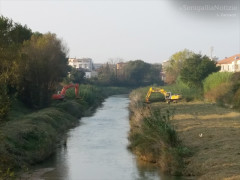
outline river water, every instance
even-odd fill
[[[127,95],[118,95],[116,96],[112,96],[106,99],[102,106],[90,117],[85,117],[80,120],[80,125],[72,129],[67,134],[67,138],[66,145],[63,145],[57,149],[56,153],[47,161],[46,161],[37,168],[43,168],[51,170],[42,175],[41,179],[50,180],[160,180],[158,179],[167,180],[177,179],[173,177],[166,177],[162,175],[157,168],[150,164],[139,161],[127,148],[128,144],[128,132],[130,128],[129,123],[129,113],[128,108],[129,100]]]

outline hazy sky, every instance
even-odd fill
[[[121,58],[126,61],[140,59],[152,63],[160,63],[169,58],[172,54],[185,48],[192,50],[195,52],[210,55],[210,47],[214,47],[213,54],[221,59],[225,57],[240,53],[240,1],[236,0],[121,0],[43,0],[39,1],[35,0],[0,0],[0,12],[2,15],[13,19],[13,21],[25,24],[34,31],[45,33],[49,31],[57,34],[57,36],[65,41],[69,49],[69,56],[81,58],[84,57],[90,57],[96,62],[106,62],[110,58]]]

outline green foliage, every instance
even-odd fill
[[[116,72],[115,65],[113,64],[107,63],[101,67],[98,73],[98,76],[97,81],[93,82],[96,84],[99,85],[107,85],[107,86],[111,85],[115,85],[116,81]]]
[[[26,25],[24,26],[20,25],[22,24],[15,23],[10,19],[3,16],[0,16],[0,43],[2,47],[7,47],[14,44],[21,44],[26,40],[30,39],[32,32]]]
[[[160,64],[150,64],[150,67],[144,78],[145,84],[149,85],[150,84],[162,84],[162,81],[160,79],[160,73],[162,69],[162,65]]]
[[[145,78],[149,72],[150,70],[150,64],[143,62],[145,61],[140,60],[136,60],[134,61],[129,61],[126,66],[125,68],[126,78],[129,82],[130,84],[138,86],[143,84],[145,80]]]
[[[182,165],[182,161],[181,157],[185,156],[189,154],[188,148],[181,146],[181,145],[176,132],[173,126],[171,125],[170,120],[173,115],[173,110],[166,110],[165,114],[160,109],[155,109],[149,108],[150,112],[148,116],[143,116],[143,121],[141,124],[141,130],[131,133],[129,137],[131,144],[129,148],[139,153],[143,156],[147,156],[149,160],[158,164],[161,166],[161,170],[171,174],[177,175],[181,174]],[[138,113],[135,110],[134,113]]]
[[[17,23],[14,23],[12,20],[2,16],[0,16],[0,63],[1,61],[0,68],[0,87],[1,85],[0,92],[0,121],[1,121],[6,118],[8,111],[9,113],[10,101],[10,96],[13,91],[14,87],[16,84],[17,79],[18,75],[16,72],[17,66],[18,68],[19,53],[21,46],[24,41],[29,39],[31,35],[32,31],[26,27],[28,26],[23,26]]]
[[[79,84],[84,82],[85,81],[85,77],[83,76],[85,76],[85,72],[84,71],[80,69],[72,68],[69,75],[69,81],[74,83],[78,83]]]
[[[5,172],[2,170],[0,170],[0,176],[1,180],[12,180],[16,178],[15,175],[14,171],[11,170],[11,168],[7,168],[5,171]]]
[[[153,86],[151,87],[158,88],[162,88],[168,92],[170,92],[173,94],[178,94],[182,95],[182,99],[186,101],[198,100],[202,99],[203,95],[202,89],[195,87],[190,87],[185,83],[182,81],[180,77],[178,77],[175,84],[170,85],[166,86]],[[133,90],[130,95],[131,101],[131,102],[134,101],[135,103],[139,103],[141,101],[142,104],[143,102],[144,104],[146,95],[150,87],[150,86],[146,87],[140,88]],[[164,95],[163,95],[160,93],[152,93],[150,98],[150,102],[164,102],[165,100]],[[137,97],[138,98],[133,98],[133,96]]]
[[[218,72],[220,73],[215,73],[211,75],[204,80],[204,96],[207,100],[212,102],[216,102],[220,105],[229,107],[233,107],[238,109],[240,106],[240,73],[238,72],[234,73],[226,72]]]
[[[193,56],[194,53],[191,51],[187,49],[182,50],[184,51],[180,51],[176,53],[171,56],[169,61],[169,65],[166,66],[164,70],[165,70],[166,74],[166,78],[165,82],[169,84],[171,84],[175,83],[177,79],[180,74],[180,72],[183,66],[183,64],[186,60],[187,59]]]
[[[131,118],[130,122],[131,128],[129,135],[129,139],[131,143],[128,147],[132,150],[141,158],[147,161],[156,163],[160,166],[161,170],[167,173],[177,175],[181,175],[183,168],[183,157],[191,156],[192,152],[186,147],[182,145],[174,128],[171,124],[171,120],[174,115],[175,110],[169,107],[164,111],[153,106],[143,103],[146,94],[149,88],[145,87],[146,88],[139,88],[131,92],[130,97],[130,102]]]
[[[210,74],[203,82],[204,91],[205,93],[218,86],[223,83],[227,83],[231,81],[231,78],[233,74],[232,72],[217,72]]]
[[[55,34],[48,33],[43,35],[33,35],[29,41],[25,41],[23,46],[22,53],[22,58],[19,64],[18,72],[19,76],[18,86],[19,96],[25,104],[27,104],[29,107],[38,108],[46,107],[50,102],[51,96],[55,89],[57,83],[63,79],[67,74],[68,67],[67,64],[66,52],[65,48],[62,44],[61,40],[58,39]]]
[[[54,150],[58,135],[65,131],[69,127],[73,126],[74,121],[76,123],[78,119],[65,112],[64,106],[62,107],[64,109],[50,108],[39,111],[22,117],[16,120],[10,121],[6,125],[1,127],[0,130],[4,136],[4,137],[0,145],[0,164],[4,164],[6,165],[0,168],[4,173],[6,167],[16,168],[16,167],[20,168],[26,165],[38,162],[49,156]],[[81,109],[77,109],[78,113]]]
[[[186,60],[183,64],[183,66],[180,72],[181,80],[185,83],[189,85],[187,86],[193,87],[197,87],[201,88],[202,86],[202,81],[211,73],[219,71],[220,67],[218,67],[216,66],[216,62],[212,61],[206,56],[202,56],[199,54],[195,54],[190,58],[186,59]]]
[[[67,91],[66,99],[63,101],[53,101],[51,107],[40,110],[36,112],[25,111],[25,116],[18,111],[22,109],[22,107],[15,107],[14,113],[17,115],[10,115],[13,119],[0,127],[0,179],[3,177],[12,175],[13,169],[18,168],[23,168],[31,164],[39,162],[48,157],[56,149],[56,143],[59,139],[64,131],[78,123],[78,119],[85,113],[88,108],[99,105],[102,101],[104,96],[102,93],[101,89],[90,85],[80,85],[81,90],[80,94],[82,98],[71,100],[71,97],[75,96],[73,89],[68,89],[71,91]],[[12,105],[22,106],[21,102],[16,102]]]
[[[4,121],[5,119],[6,121],[6,117],[8,113],[10,110],[10,99],[7,93],[7,87],[3,85],[1,87],[1,83],[0,85],[0,122]]]
[[[166,88],[166,90],[171,92],[175,94],[181,94],[183,99],[184,99],[188,102],[189,101],[195,100],[199,100],[202,99],[203,93],[201,88],[195,87],[190,87],[185,83],[181,80],[181,76],[180,75],[177,79],[177,80],[175,84],[164,87],[162,88]]]
[[[87,102],[89,106],[93,105],[96,101],[101,101],[106,97],[101,96],[101,91],[98,87],[91,85],[80,85],[79,90],[79,94],[80,98]]]
[[[99,85],[118,86],[126,86],[133,87],[147,85],[155,83],[157,84],[161,84],[162,82],[160,79],[160,73],[162,66],[159,64],[148,64],[141,60],[133,60],[135,61],[131,61],[121,64],[121,68],[117,69],[116,65],[107,63],[99,70],[98,77],[95,81],[92,78],[92,83]]]

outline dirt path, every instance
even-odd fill
[[[172,121],[183,143],[193,151],[193,156],[185,159],[186,165],[187,163],[185,174],[190,176],[194,176],[193,179],[214,179],[218,180],[223,179],[229,180],[240,179],[240,113],[230,109],[222,108],[218,106],[201,102],[191,102],[189,103],[184,103],[172,104],[168,107],[175,109],[174,117]],[[153,106],[158,106],[166,108],[166,104],[155,103]]]

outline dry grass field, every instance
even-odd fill
[[[184,174],[192,179],[204,179],[208,180],[212,179],[217,180],[223,179],[230,180],[240,179],[240,113],[232,110],[220,107],[216,105],[202,102],[181,102],[176,104],[172,103],[169,106],[164,103],[152,103],[152,106],[156,106],[162,109],[168,108],[173,109],[174,115],[171,123],[174,125],[183,144],[191,149],[193,153],[193,155],[184,159],[186,166]]]

